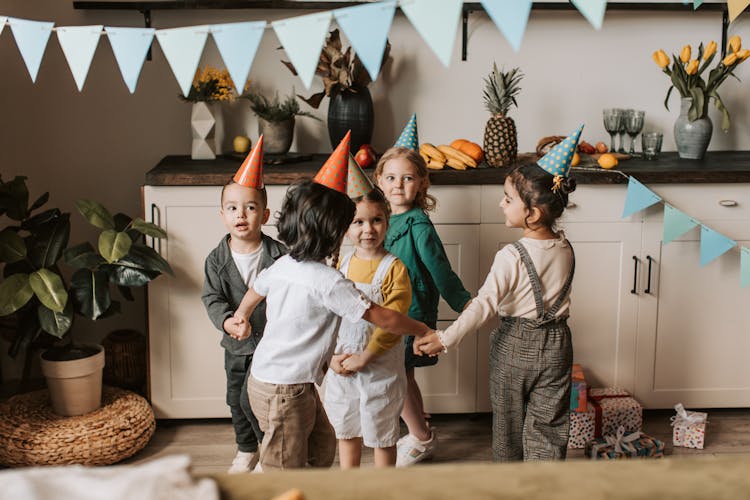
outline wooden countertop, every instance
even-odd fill
[[[627,174],[635,176],[639,181],[649,184],[668,183],[723,183],[750,182],[750,151],[712,151],[707,153],[703,160],[684,160],[679,158],[676,152],[665,152],[658,160],[650,161],[635,158],[620,162],[618,169]],[[244,155],[229,154],[218,157],[214,160],[191,160],[189,156],[166,156],[146,174],[145,184],[156,186],[217,186],[227,184],[242,162]],[[301,161],[277,165],[269,164],[279,159],[278,155],[265,155],[264,180],[267,185],[286,185],[300,179],[313,177],[327,158],[327,154],[304,155],[293,153],[289,155]],[[503,182],[509,168],[480,168],[460,171],[447,168],[439,171],[430,171],[430,178],[433,185],[497,185]],[[626,183],[627,179],[616,172],[602,170],[597,168],[591,170],[573,170],[578,184],[617,184]],[[522,154],[519,159],[531,160],[535,158],[533,154]],[[584,162],[582,166],[595,167]]]

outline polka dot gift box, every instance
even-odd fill
[[[589,389],[587,412],[570,412],[570,430],[568,448],[584,448],[587,442],[593,439],[608,435],[615,435],[621,425],[628,433],[642,430],[642,406],[624,390],[616,388],[600,388],[598,389]]]
[[[674,406],[677,414],[671,418],[673,429],[673,445],[675,446],[698,449],[703,449],[707,422],[707,413],[691,411],[687,411],[681,403]]]

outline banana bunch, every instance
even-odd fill
[[[468,155],[448,145],[440,145],[436,147],[428,143],[423,143],[420,147],[419,152],[425,161],[429,169],[442,169],[447,165],[452,168],[466,171],[467,167],[476,168],[477,164],[475,160]]]

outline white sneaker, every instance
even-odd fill
[[[228,471],[229,474],[238,474],[252,471],[258,463],[259,456],[258,452],[244,452],[238,451],[232,462],[232,464]]]
[[[263,470],[260,462],[258,462],[254,468],[251,473],[255,473],[255,474],[259,473],[263,473]]]
[[[433,454],[437,446],[437,438],[435,430],[431,428],[431,435],[430,439],[426,441],[422,441],[410,434],[403,437],[397,442],[397,456],[396,467],[407,467],[430,458]]]

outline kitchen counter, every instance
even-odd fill
[[[650,161],[635,158],[620,162],[618,169],[627,174],[635,176],[639,181],[649,184],[670,183],[723,183],[750,182],[750,151],[712,151],[707,153],[703,160],[684,160],[679,158],[676,152],[664,152],[658,160]],[[193,160],[188,156],[169,155],[164,158],[146,174],[145,184],[155,186],[210,186],[226,184],[240,165],[245,155],[230,154],[220,156],[213,160]],[[279,159],[277,155],[265,155],[264,180],[267,185],[283,185],[314,176],[327,158],[327,154],[297,155],[301,161],[277,165],[268,164]],[[430,178],[433,185],[497,185],[503,182],[509,168],[479,168],[460,171],[447,168],[443,170],[430,171]],[[582,167],[592,167],[592,170],[573,170],[578,184],[626,184],[627,179],[616,172],[599,169],[595,164],[584,161]],[[531,161],[536,158],[534,154],[521,154],[518,159]]]

